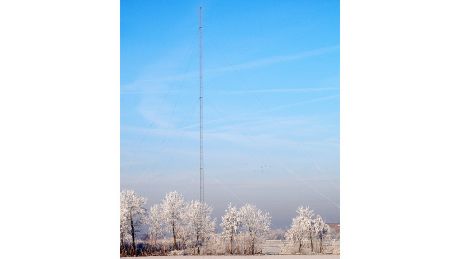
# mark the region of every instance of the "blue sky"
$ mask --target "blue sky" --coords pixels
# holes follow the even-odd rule
[[[121,0],[121,111],[121,188],[133,189],[149,199],[149,205],[160,201],[166,192],[176,190],[182,192],[188,200],[199,198],[199,93],[198,7],[203,4],[204,68],[204,136],[206,201],[214,207],[214,215],[220,218],[228,202],[239,205],[249,202],[271,212],[273,227],[288,227],[298,205],[308,205],[330,222],[339,222],[339,62],[340,50],[339,1],[232,1],[228,0],[198,1],[127,1]]]

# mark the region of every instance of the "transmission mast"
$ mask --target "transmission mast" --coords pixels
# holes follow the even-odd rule
[[[202,8],[200,5],[199,14],[199,68],[199,74],[200,94],[200,98],[199,96],[200,104],[200,202],[204,203],[204,170],[203,149],[203,73],[202,68],[203,62],[203,58],[202,51],[203,53],[202,38]]]

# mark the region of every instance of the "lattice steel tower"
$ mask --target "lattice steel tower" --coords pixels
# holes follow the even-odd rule
[[[200,103],[200,202],[204,202],[204,175],[203,144],[203,73],[202,69],[203,63],[203,46],[202,41],[203,43],[202,36],[202,8],[200,5],[199,14],[199,68],[199,75],[200,97],[199,96]]]

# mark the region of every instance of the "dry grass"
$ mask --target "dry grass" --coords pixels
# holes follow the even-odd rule
[[[190,256],[196,259],[200,258],[207,259],[275,259],[279,258],[284,259],[338,259],[341,257],[338,255],[252,255],[254,256],[248,255],[223,256],[210,255],[208,256]],[[178,257],[180,256],[150,256],[146,257],[142,257],[140,258],[161,259],[169,259],[174,257]],[[184,258],[183,255],[179,257]],[[128,257],[122,257],[125,258],[130,258]]]

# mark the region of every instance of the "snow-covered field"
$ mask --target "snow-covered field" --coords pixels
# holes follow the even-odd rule
[[[190,256],[194,259],[199,259],[197,258],[204,259],[275,259],[279,258],[284,259],[339,259],[339,255],[265,255],[243,256],[245,255],[239,256],[238,255],[232,256],[215,256],[209,255],[211,256]],[[184,258],[184,256],[150,256],[146,257],[141,257],[139,258],[160,259],[167,259],[176,258],[181,257],[179,258]],[[128,257],[121,257],[124,258],[130,258]]]

